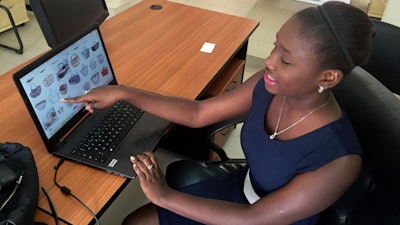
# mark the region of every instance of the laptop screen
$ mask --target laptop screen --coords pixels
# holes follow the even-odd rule
[[[64,127],[70,123],[66,130],[74,125],[80,118],[84,112],[84,104],[70,104],[61,102],[60,98],[79,96],[96,87],[112,83],[116,83],[108,57],[99,30],[96,28],[86,32],[76,39],[62,45],[46,54],[23,69],[14,75],[14,79],[21,94],[37,126],[43,138],[43,134],[48,139],[52,138]]]

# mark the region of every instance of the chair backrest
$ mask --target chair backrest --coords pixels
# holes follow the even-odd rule
[[[387,88],[369,73],[360,67],[356,67],[347,78],[346,77],[340,85],[334,89],[334,94],[345,110],[348,114],[355,129],[362,147],[364,155],[364,169],[361,176],[344,196],[335,204],[326,211],[326,216],[331,218],[324,220],[324,224],[360,224],[367,225],[363,222],[349,222],[355,207],[361,207],[357,203],[368,197],[371,192],[378,193],[382,205],[389,206],[395,211],[399,211],[400,191],[400,100]],[[363,205],[363,210],[375,208],[375,206]],[[398,221],[393,223],[400,224],[399,219]]]
[[[362,67],[370,73],[375,77],[389,89],[396,94],[400,94],[400,49],[400,27],[390,24],[381,21],[376,19],[372,20],[376,34],[372,41],[372,48],[371,55],[370,59],[368,63]]]

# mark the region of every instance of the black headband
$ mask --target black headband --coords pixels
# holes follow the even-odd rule
[[[339,45],[342,52],[346,59],[348,64],[350,67],[350,69],[352,69],[356,66],[355,65],[349,52],[346,46],[342,35],[338,31],[331,17],[324,7],[322,6],[318,6],[318,8],[321,12],[327,22]]]

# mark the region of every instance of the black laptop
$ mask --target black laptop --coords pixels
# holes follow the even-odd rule
[[[25,104],[48,151],[58,156],[102,169],[115,174],[130,178],[135,178],[129,156],[153,150],[165,132],[169,122],[141,110],[125,102],[119,102],[107,109],[97,110],[92,114],[86,111],[83,104],[72,104],[60,102],[60,98],[80,96],[96,87],[117,84],[98,26],[94,26],[71,40],[57,47],[14,74],[13,78]]]

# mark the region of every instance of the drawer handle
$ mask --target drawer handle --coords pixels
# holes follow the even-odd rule
[[[232,81],[233,86],[229,89],[226,90],[226,92],[228,92],[234,90],[237,86],[238,82],[236,81]]]

